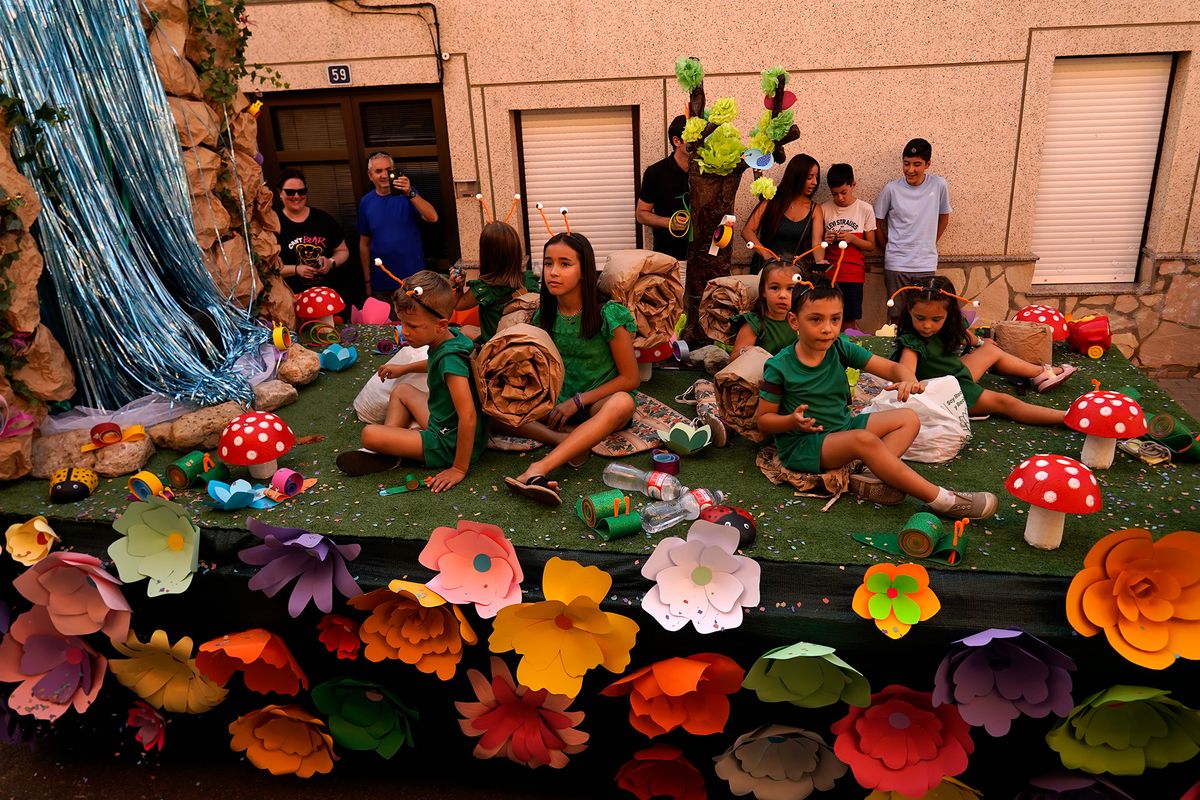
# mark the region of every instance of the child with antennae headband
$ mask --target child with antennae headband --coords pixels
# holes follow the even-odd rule
[[[504,221],[493,219],[482,195],[475,195],[483,209],[486,221],[479,239],[479,278],[455,285],[459,298],[456,309],[462,311],[479,306],[480,332],[479,343],[487,342],[494,336],[505,307],[514,297],[524,293],[539,291],[539,278],[534,272],[524,270],[524,262],[520,237],[509,222],[519,206],[521,197],[517,194]]]
[[[760,246],[755,249],[767,259],[759,276],[758,301],[755,310],[734,316],[731,320],[731,326],[736,333],[731,357],[735,358],[754,346],[762,347],[773,355],[794,343],[797,335],[788,322],[793,285],[799,277],[798,266],[792,261],[783,260],[767,248]]]
[[[900,287],[887,302],[892,307],[904,300],[898,324],[898,344],[894,359],[913,370],[921,380],[953,375],[958,381],[970,413],[977,415],[997,414],[1022,423],[1037,425],[1059,425],[1066,412],[1023,402],[1014,396],[983,389],[976,381],[991,368],[1002,374],[1031,379],[1039,392],[1045,392],[1067,380],[1076,369],[1071,365],[1035,365],[1005,352],[992,342],[983,342],[966,325],[958,305],[959,301],[972,302],[955,294],[953,285],[946,277],[936,276],[920,284]],[[961,353],[965,346],[977,347],[970,352]]]

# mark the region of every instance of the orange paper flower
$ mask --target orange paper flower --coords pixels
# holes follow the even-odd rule
[[[337,654],[337,659],[356,660],[363,644],[358,635],[359,624],[351,618],[339,615],[329,614],[323,617],[318,624],[319,640],[329,652]]]
[[[852,607],[856,614],[865,619],[873,619],[881,632],[893,639],[902,638],[917,622],[929,619],[940,610],[940,602],[929,585],[929,575],[924,567],[916,564],[895,565],[888,563],[880,563],[869,568],[864,575],[863,584],[858,587],[853,598]]]
[[[518,682],[530,688],[575,697],[581,689],[583,674],[600,664],[613,673],[619,673],[627,667],[639,626],[628,617],[601,611],[599,606],[611,586],[611,577],[598,568],[554,557],[547,562],[543,576],[544,601],[507,606],[497,613],[489,643],[492,652],[501,653],[514,650],[522,656],[517,673]]]
[[[99,559],[82,553],[57,552],[50,554],[17,577],[12,584],[32,604],[45,607],[55,628],[65,635],[85,635],[101,631],[112,640],[124,640],[128,633],[131,611],[120,589],[121,582],[104,570]]]
[[[212,640],[201,645],[195,663],[201,673],[219,685],[225,686],[235,671],[243,671],[246,688],[264,694],[272,692],[294,696],[301,688],[308,689],[308,679],[281,638],[263,629],[253,629]]]
[[[236,752],[244,752],[252,764],[275,775],[293,774],[302,778],[308,778],[318,773],[329,773],[338,757],[333,753],[333,741],[321,720],[306,713],[298,706],[271,705],[240,717],[230,724],[228,729],[232,736],[231,748]]]
[[[714,653],[702,653],[692,656],[666,659],[637,671],[613,683],[601,692],[607,696],[630,695],[630,723],[637,730],[651,738],[681,727],[693,735],[708,735],[722,732],[730,714],[729,695],[739,691],[745,672],[733,659]]]
[[[114,647],[129,658],[110,661],[109,668],[120,683],[152,706],[169,712],[198,714],[211,710],[225,699],[228,691],[214,683],[199,672],[192,657],[193,642],[190,637],[182,637],[175,645],[171,645],[166,631],[156,630],[148,643],[142,644],[132,632],[124,644],[113,642]]]
[[[363,653],[369,661],[378,662],[388,659],[398,659],[426,673],[435,673],[442,681],[452,678],[461,659],[464,644],[474,644],[478,638],[460,610],[423,585],[406,581],[393,580],[387,589],[380,589],[349,599],[348,603],[359,610],[370,611],[372,615],[360,626],[359,635],[366,646]]]
[[[1066,601],[1067,618],[1074,629],[1085,636],[1093,636],[1103,631],[1109,643],[1120,655],[1134,663],[1150,669],[1166,669],[1178,658],[1200,660],[1200,533],[1179,530],[1154,541],[1148,530],[1130,529],[1111,533],[1097,542],[1085,558],[1084,567],[1071,582]]]
[[[5,535],[5,548],[15,560],[28,568],[45,558],[59,538],[50,525],[46,517],[38,515],[23,523],[9,525]]]

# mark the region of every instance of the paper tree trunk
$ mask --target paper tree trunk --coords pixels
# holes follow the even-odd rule
[[[709,280],[730,274],[731,247],[721,248],[716,255],[708,255],[713,235],[723,217],[733,211],[736,196],[744,170],[738,169],[726,176],[699,173],[699,158],[693,156],[689,167],[689,186],[693,237],[688,249],[685,290],[685,311],[689,320],[684,338],[691,342],[702,342],[707,339],[699,324],[699,302]]]

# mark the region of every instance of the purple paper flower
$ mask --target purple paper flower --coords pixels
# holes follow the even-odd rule
[[[338,545],[326,536],[302,529],[273,527],[248,517],[247,525],[251,533],[263,540],[263,544],[240,551],[239,557],[244,563],[263,567],[249,582],[249,589],[262,591],[272,597],[293,580],[297,581],[289,598],[288,611],[293,618],[298,617],[311,601],[321,610],[327,613],[333,609],[333,588],[348,598],[362,594],[345,563],[358,557],[361,548],[358,544]]]
[[[1077,667],[1071,659],[1035,637],[1018,630],[989,629],[954,643],[962,646],[951,651],[942,661],[936,673],[933,705],[956,704],[963,719],[972,726],[982,726],[993,737],[1006,736],[1014,719],[1022,715],[1039,718],[1052,714],[1062,717],[1068,716],[1073,709],[1071,672]]]
[[[1013,800],[1133,800],[1130,796],[1114,785],[1101,777],[1076,772],[1059,771],[1030,779],[1027,786]]]

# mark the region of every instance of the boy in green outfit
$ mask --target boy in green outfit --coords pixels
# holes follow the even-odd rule
[[[434,492],[446,491],[461,482],[486,445],[486,434],[477,393],[470,374],[470,357],[474,346],[471,340],[449,325],[449,317],[455,311],[456,299],[448,280],[435,272],[421,271],[408,278],[394,294],[393,305],[409,344],[414,347],[429,346],[428,361],[405,365],[383,365],[378,373],[381,380],[397,377],[415,369],[428,372],[428,396],[408,384],[398,384],[392,391],[383,425],[366,425],[361,436],[364,449],[340,454],[337,460],[338,467],[349,475],[363,475],[395,468],[402,458],[422,459],[428,467],[443,469],[429,483]],[[421,430],[408,428],[415,420]]]

